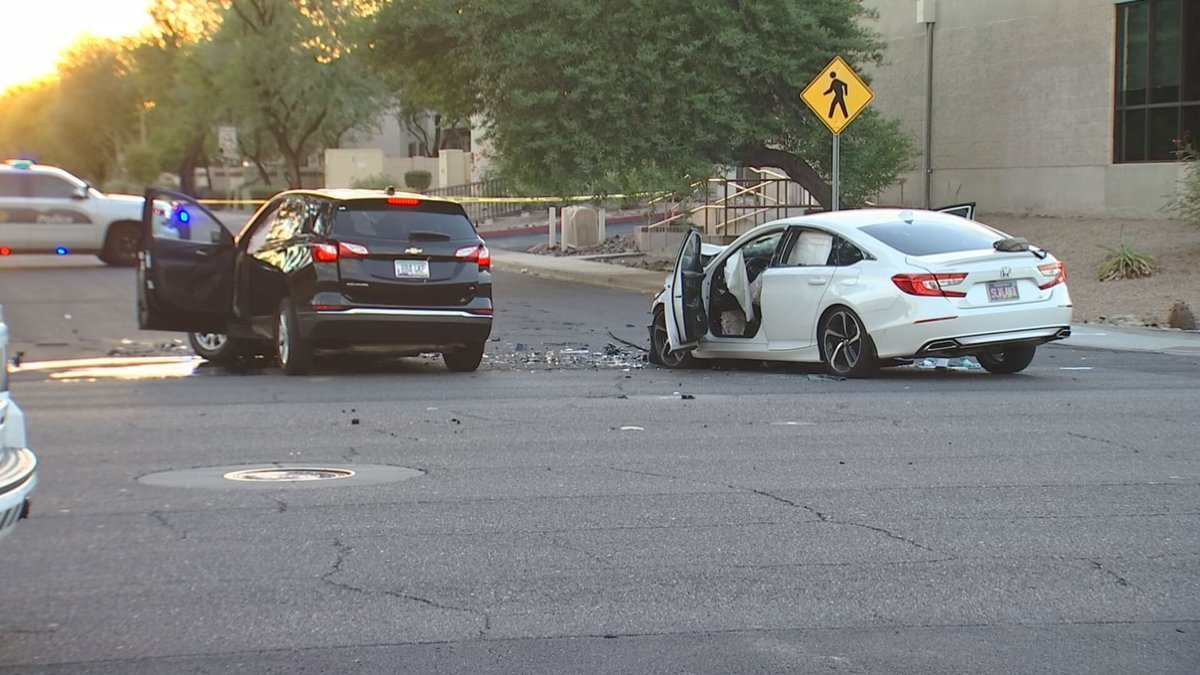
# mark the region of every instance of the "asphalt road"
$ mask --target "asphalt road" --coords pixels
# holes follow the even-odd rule
[[[12,378],[42,464],[34,516],[0,544],[0,671],[30,673],[295,672],[636,673],[868,672],[1193,673],[1200,669],[1200,423],[1196,418],[1200,358],[1046,347],[1026,374],[1005,378],[974,372],[898,369],[865,381],[825,381],[803,368],[771,369],[748,363],[680,373],[644,368],[632,343],[644,343],[649,299],[632,294],[498,274],[498,320],[487,363],[476,375],[448,374],[436,359],[332,363],[307,378],[287,378],[265,364],[236,373],[201,366],[190,376],[125,379],[71,369],[18,371]],[[133,274],[74,259],[0,265],[0,298],[25,361],[107,354],[174,353],[173,335],[132,330]],[[306,484],[238,484],[218,478],[229,467],[284,465],[362,468],[359,477]],[[213,476],[190,487],[162,487],[150,473],[211,467]],[[418,477],[372,485],[372,464],[418,468]]]

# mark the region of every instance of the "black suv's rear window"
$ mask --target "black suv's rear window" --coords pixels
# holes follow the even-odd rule
[[[476,230],[459,205],[439,202],[426,202],[416,206],[391,205],[381,201],[352,202],[338,206],[332,230],[332,237],[381,239],[399,241],[468,240],[477,238]]]
[[[994,242],[1002,238],[997,232],[984,226],[969,222],[955,223],[916,221],[912,223],[902,222],[891,222],[862,227],[861,231],[906,255],[921,256],[982,249],[991,249]]]

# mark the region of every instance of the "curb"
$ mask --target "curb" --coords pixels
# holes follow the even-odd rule
[[[655,294],[664,287],[665,273],[585,260],[520,253],[496,249],[493,253],[493,267],[499,271],[519,273],[546,279],[585,284],[651,295]]]

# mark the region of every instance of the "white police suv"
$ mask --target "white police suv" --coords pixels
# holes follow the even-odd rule
[[[27,160],[8,160],[0,165],[0,256],[24,253],[73,254],[94,254],[110,265],[135,266],[143,200],[141,196],[104,194],[83,180],[60,168],[43,165]]]
[[[8,534],[17,523],[29,514],[30,495],[36,486],[37,460],[33,452],[28,449],[27,445],[23,413],[9,395],[7,365],[8,329],[3,317],[3,308],[0,306],[0,539]]]

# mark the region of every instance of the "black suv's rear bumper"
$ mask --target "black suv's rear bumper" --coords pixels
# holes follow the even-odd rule
[[[486,341],[490,335],[492,324],[492,314],[456,309],[403,309],[358,307],[344,310],[300,312],[297,317],[302,338],[312,341],[316,347],[354,345],[391,345],[401,348],[427,348],[431,351]]]

